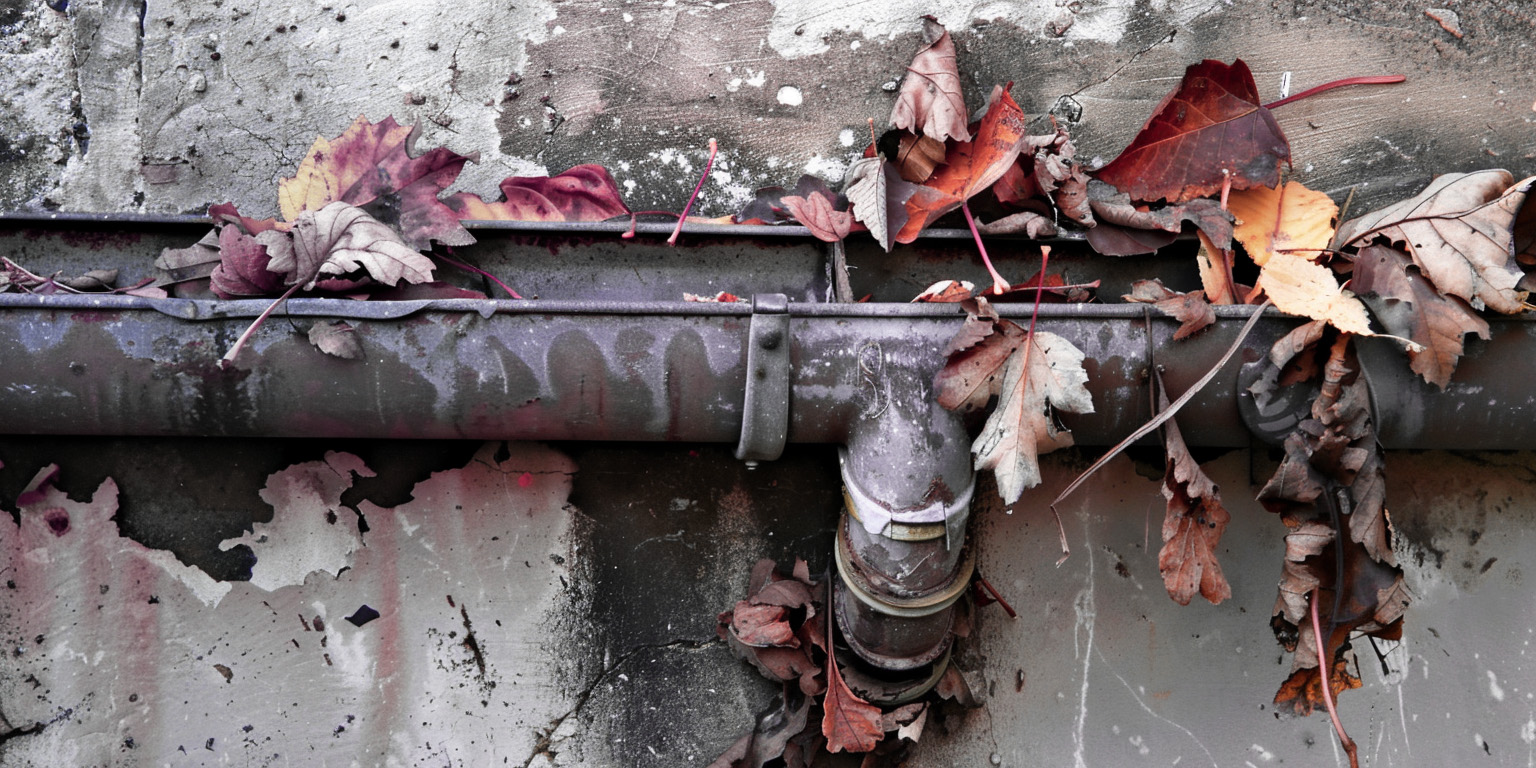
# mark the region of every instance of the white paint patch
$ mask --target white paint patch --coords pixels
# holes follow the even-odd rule
[[[1249,749],[1250,752],[1255,753],[1259,760],[1266,762],[1270,762],[1275,759],[1275,755],[1260,744],[1254,743]]]
[[[854,140],[854,132],[850,129],[843,129],[839,134],[838,140],[842,147],[849,147],[853,146]]]
[[[972,22],[1004,19],[1024,30],[1034,30],[1038,39],[1057,40],[1046,36],[1045,27],[1064,13],[1060,4],[1033,0],[890,0],[886,2],[830,5],[824,0],[776,0],[767,43],[782,56],[790,59],[826,53],[836,35],[859,34],[866,39],[887,38],[920,32],[922,15],[933,14],[948,30],[969,35]],[[1081,40],[1114,44],[1120,42],[1138,6],[1131,0],[1106,0],[1085,5],[1078,13],[1072,14],[1073,24],[1065,33],[1066,42]],[[1183,26],[1214,6],[1205,0],[1173,0],[1155,4],[1168,25]],[[1217,3],[1214,8],[1223,9],[1226,4]]]
[[[372,477],[376,474],[353,454],[334,452],[326,453],[324,460],[297,464],[272,475],[260,495],[275,511],[272,523],[255,523],[250,534],[221,542],[220,549],[225,552],[240,544],[250,545],[257,558],[250,584],[269,592],[284,586],[303,584],[310,572],[323,571],[336,575],[351,563],[351,555],[363,545],[356,514],[341,504],[340,495],[352,486],[353,476]]]
[[[1074,768],[1087,768],[1085,730],[1088,711],[1087,700],[1090,679],[1089,675],[1094,647],[1096,623],[1096,607],[1094,598],[1095,578],[1095,553],[1091,540],[1086,543],[1089,567],[1086,585],[1079,593],[1074,602],[1076,621],[1074,627],[1074,646],[1078,656],[1082,659],[1079,710],[1073,733],[1074,755]],[[1085,635],[1083,642],[1079,644],[1079,634]]]
[[[803,173],[819,176],[830,181],[840,182],[844,178],[849,164],[847,160],[824,158],[819,155],[815,155],[806,163]]]
[[[1536,745],[1536,717],[1532,717],[1521,727],[1520,734],[1520,739],[1529,745]]]
[[[1489,692],[1496,702],[1503,702],[1505,698],[1505,691],[1499,683],[1496,675],[1491,669],[1486,672],[1489,682]]]
[[[777,97],[777,101],[781,104],[789,106],[800,106],[803,102],[803,96],[801,90],[794,86],[783,86],[778,90]]]

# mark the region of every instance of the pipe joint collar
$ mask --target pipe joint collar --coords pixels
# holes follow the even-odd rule
[[[923,540],[940,537],[952,523],[964,524],[976,486],[976,477],[974,471],[969,475],[965,486],[956,492],[930,492],[927,505],[901,509],[893,509],[864,490],[851,471],[847,448],[841,448],[839,454],[840,470],[844,486],[847,505],[851,515],[871,534],[906,540]],[[938,535],[926,535],[924,529],[930,526],[939,531]]]

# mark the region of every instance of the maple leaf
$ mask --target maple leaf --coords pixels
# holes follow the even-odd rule
[[[1360,335],[1373,335],[1364,304],[1356,297],[1345,294],[1331,270],[1314,262],[1301,254],[1289,252],[1274,252],[1261,269],[1257,284],[1279,309],[1290,314],[1326,321],[1340,330]]]
[[[1159,567],[1169,596],[1181,605],[1188,605],[1195,594],[1199,594],[1215,605],[1232,596],[1216,555],[1216,550],[1230,517],[1221,502],[1219,490],[1191,456],[1174,419],[1164,423],[1164,446],[1167,457],[1162,492],[1168,501],[1162,530],[1163,546],[1159,555]],[[1165,411],[1170,405],[1159,380],[1159,407]]]
[[[780,200],[786,209],[817,238],[826,242],[838,242],[847,236],[853,223],[853,217],[849,212],[836,210],[830,196],[822,193],[812,193],[809,197],[793,196],[785,196]]]
[[[1410,367],[1427,381],[1445,390],[1464,350],[1464,340],[1467,333],[1490,339],[1490,326],[1459,298],[1440,294],[1419,272],[1405,252],[1386,246],[1375,244],[1362,248],[1354,259],[1351,287],[1367,304],[1389,334],[1410,339],[1420,345],[1421,349],[1409,351]]]
[[[1211,303],[1205,299],[1203,290],[1182,293],[1166,288],[1158,278],[1149,280],[1139,280],[1132,284],[1132,293],[1121,296],[1124,301],[1150,304],[1181,323],[1173,337],[1175,341],[1184,339],[1215,323],[1215,315]]]
[[[1209,59],[1188,67],[1178,88],[1163,99],[1132,142],[1115,159],[1095,173],[1096,177],[1129,194],[1133,200],[1178,203],[1217,192],[1230,177],[1231,189],[1278,185],[1280,163],[1290,161],[1289,145],[1269,110],[1260,105],[1256,86],[1248,66],[1239,58],[1231,65]]]
[[[895,236],[895,242],[910,243],[926,228],[943,215],[954,210],[971,197],[993,185],[1017,159],[1026,139],[1024,114],[1005,87],[998,86],[994,91],[987,110],[972,141],[962,141],[953,146],[946,157],[946,162],[906,203],[908,219]]]
[[[909,216],[906,204],[919,187],[904,180],[883,157],[878,156],[863,158],[851,163],[845,175],[845,194],[850,202],[852,215],[867,227],[872,235],[885,251],[890,252],[895,234],[905,227]]]
[[[265,246],[236,226],[224,226],[218,233],[219,263],[210,274],[212,290],[219,296],[226,299],[267,295],[278,290],[283,284],[282,276],[268,269],[270,259]]]
[[[1299,182],[1292,181],[1277,188],[1260,186],[1231,192],[1228,202],[1229,211],[1240,221],[1233,232],[1254,262],[1262,267],[1276,251],[1290,250],[1307,257],[1315,257],[1328,249],[1334,233],[1333,221],[1338,214],[1338,207],[1326,194],[1308,189]]]
[[[300,214],[289,232],[270,230],[257,235],[257,241],[266,246],[271,259],[268,265],[270,271],[284,275],[286,284],[313,287],[321,275],[343,275],[362,268],[375,280],[390,286],[402,280],[413,283],[431,281],[433,265],[431,261],[404,243],[392,229],[355,206],[341,202],[333,202],[318,211],[305,211]]]
[[[998,392],[1005,365],[1024,340],[1025,330],[1012,322],[1000,319],[984,297],[961,302],[968,314],[960,330],[947,344],[942,353],[947,362],[935,376],[934,386],[939,404],[947,410],[973,411],[982,408]]]
[[[942,142],[951,137],[964,141],[970,140],[967,117],[956,60],[955,46],[947,30],[932,16],[923,16],[923,45],[908,68],[890,118],[891,125]]]
[[[1488,170],[1469,173],[1449,173],[1437,177],[1416,196],[1342,224],[1335,238],[1336,247],[1365,244],[1366,239],[1378,236],[1405,244],[1415,263],[1441,292],[1465,298],[1477,310],[1485,306],[1506,314],[1520,313],[1528,292],[1517,289],[1523,273],[1516,260],[1513,228],[1525,198],[1527,183],[1515,185],[1508,170]]]
[[[285,220],[295,222],[304,211],[319,211],[333,202],[345,202],[361,208],[381,199],[398,198],[398,204],[388,206],[399,211],[399,226],[403,242],[418,250],[429,249],[433,240],[448,245],[468,245],[475,241],[451,210],[437,198],[457,177],[465,162],[478,159],[478,154],[460,155],[445,148],[435,148],[418,157],[411,154],[420,131],[417,126],[399,126],[391,116],[374,125],[361,115],[337,139],[317,138],[293,176],[279,181],[278,197],[281,212]]]
[[[1094,412],[1091,396],[1086,388],[1087,375],[1083,367],[1084,354],[1065,339],[1047,332],[1037,332],[1010,354],[998,392],[999,402],[972,446],[976,469],[991,469],[997,479],[1000,496],[1009,504],[1018,500],[1024,489],[1040,484],[1037,454],[1072,446],[1071,432],[1056,428],[1052,414],[1053,409],[1082,414]]]
[[[587,164],[577,166],[557,175],[545,177],[508,177],[500,183],[501,198],[490,203],[477,195],[463,192],[452,194],[444,202],[459,220],[486,220],[572,222],[601,221],[630,214],[611,175],[600,165]]]

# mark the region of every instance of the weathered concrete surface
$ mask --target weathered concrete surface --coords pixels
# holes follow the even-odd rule
[[[13,83],[0,112],[0,207],[45,206],[104,211],[196,211],[228,199],[259,215],[275,211],[274,182],[291,171],[316,135],[336,135],[358,114],[421,124],[421,144],[481,153],[481,164],[467,168],[460,187],[489,194],[504,175],[555,172],[581,162],[600,162],[615,172],[635,208],[679,208],[700,171],[708,137],[718,137],[723,151],[702,201],[706,213],[730,212],[755,186],[791,182],[805,170],[835,179],[864,142],[868,117],[882,126],[916,43],[919,13],[933,12],[954,31],[970,105],[978,107],[994,83],[1015,81],[1014,95],[1043,128],[1047,110],[1069,123],[1083,156],[1109,159],[1124,145],[1189,64],[1202,58],[1247,59],[1266,99],[1347,75],[1403,73],[1408,84],[1338,92],[1284,108],[1279,117],[1293,144],[1298,179],[1341,198],[1357,185],[1356,206],[1372,206],[1408,194],[1435,173],[1503,165],[1521,174],[1536,168],[1530,97],[1536,90],[1536,54],[1528,44],[1536,16],[1518,4],[1484,1],[1455,4],[1457,38],[1416,6],[1364,2],[1229,3],[1224,0],[1088,0],[1066,4],[959,1],[883,4],[795,0],[706,3],[536,0],[507,5],[353,0],[320,6],[173,0],[75,0],[62,13],[40,3],[0,2],[0,76]]]
[[[702,766],[749,727],[774,690],[712,637],[715,612],[739,599],[752,561],[803,555],[823,569],[839,496],[832,450],[800,445],[780,460],[748,471],[722,447],[567,445],[570,458],[537,446],[375,443],[365,462],[297,441],[272,442],[304,460],[269,476],[244,470],[213,482],[231,497],[259,495],[276,508],[248,541],[258,572],[284,562],[280,587],[216,580],[175,560],[184,546],[153,550],[121,535],[110,518],[191,522],[162,496],[131,494],[65,465],[59,491],[0,520],[0,635],[0,766],[103,764]],[[1253,483],[1273,469],[1265,457],[1233,451],[1208,466],[1233,514],[1220,554],[1235,595],[1221,606],[1174,604],[1163,591],[1155,562],[1163,501],[1149,470],[1119,458],[1063,508],[1074,556],[1056,569],[1056,530],[1044,505],[1083,465],[1071,452],[1045,461],[1045,483],[1006,513],[994,503],[979,508],[974,533],[984,573],[1021,612],[1016,622],[990,607],[957,658],[986,685],[988,708],[929,723],[915,765],[1343,765],[1325,716],[1282,720],[1266,706],[1289,664],[1267,628],[1278,576],[1284,526],[1252,502]],[[1401,644],[1356,647],[1366,687],[1344,694],[1341,714],[1369,766],[1528,765],[1536,743],[1536,673],[1527,660],[1536,624],[1524,571],[1536,546],[1536,458],[1529,454],[1391,454],[1389,496],[1413,604]],[[0,451],[7,507],[42,451],[62,443],[8,438]],[[204,444],[191,450],[245,464],[287,466],[286,456]],[[124,488],[141,487],[154,467],[124,462]],[[384,616],[360,628],[342,619],[365,602]],[[319,524],[338,529],[330,538],[291,536]],[[340,575],[295,566],[309,554]],[[362,489],[388,504],[346,497]],[[171,441],[142,441],[164,454]]]

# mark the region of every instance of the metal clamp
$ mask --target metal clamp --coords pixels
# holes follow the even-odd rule
[[[753,296],[753,313],[750,321],[747,360],[747,370],[741,435],[735,454],[738,459],[752,462],[778,459],[786,445],[789,423],[790,356],[788,298],[783,294],[758,294]]]

